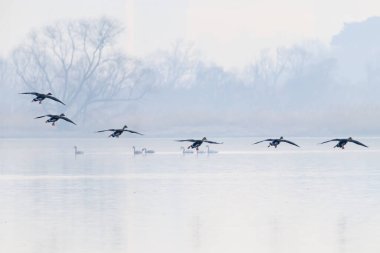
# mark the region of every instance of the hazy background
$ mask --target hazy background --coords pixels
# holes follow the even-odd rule
[[[284,1],[189,1],[181,0],[101,1],[57,1],[37,0],[32,3],[17,1],[0,1],[0,88],[2,96],[0,103],[0,137],[34,136],[94,136],[94,130],[122,127],[125,123],[132,129],[145,133],[149,136],[167,136],[200,137],[204,135],[223,136],[277,136],[282,135],[305,136],[379,136],[379,121],[380,42],[380,3],[376,1]],[[16,94],[25,91],[51,92],[66,103],[66,107],[46,100],[43,105],[31,104],[32,96]],[[74,126],[61,122],[54,128],[33,118],[47,113],[58,114],[62,112],[79,124]]]

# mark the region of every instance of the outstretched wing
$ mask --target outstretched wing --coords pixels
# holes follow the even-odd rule
[[[36,119],[46,117],[51,117],[54,115],[49,115],[51,114],[47,115],[44,115],[36,117],[34,118]]]
[[[18,93],[21,94],[27,94],[36,95],[36,96],[40,95],[40,93],[34,92],[24,92],[22,93]]]
[[[73,122],[73,121],[66,117],[59,117],[62,119],[75,125],[77,124]]]
[[[64,105],[65,105],[63,102],[58,99],[54,97],[49,95],[45,95],[45,97],[51,99],[60,103]]]
[[[101,130],[96,132],[101,132],[112,131],[113,132],[117,130],[118,129],[109,129],[105,130]]]
[[[334,141],[341,141],[341,139],[334,139],[330,140],[320,143],[321,144],[322,144]]]
[[[358,141],[354,140],[349,140],[347,141],[352,142],[358,145],[363,146],[368,148],[369,147],[364,144]]]
[[[284,140],[281,140],[281,142],[285,142],[292,145],[299,147],[298,145],[290,141],[286,140],[282,139]]]
[[[208,140],[204,141],[204,142],[212,144],[223,144],[223,142],[219,143],[220,142],[209,141]]]
[[[140,133],[135,131],[125,129],[124,131],[128,131],[128,132],[137,134],[142,135],[144,135]]]
[[[251,144],[253,145],[263,142],[268,141],[272,141],[275,139],[264,139],[266,140],[259,141],[255,143]]]
[[[184,140],[176,140],[174,141],[181,142],[195,142],[198,140],[190,139],[186,139]]]

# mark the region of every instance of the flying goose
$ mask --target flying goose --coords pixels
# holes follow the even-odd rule
[[[181,140],[177,140],[175,141],[182,142],[192,142],[194,143],[189,146],[188,145],[188,149],[194,149],[194,148],[198,151],[200,146],[201,146],[203,142],[209,143],[212,144],[223,144],[223,142],[221,143],[216,142],[207,140],[207,139],[208,138],[204,137],[200,140],[190,139]]]
[[[73,124],[76,125],[76,123],[75,123],[71,120],[69,118],[65,117],[65,114],[61,113],[63,114],[57,115],[50,115],[52,114],[44,115],[34,118],[36,119],[45,117],[49,117],[49,119],[45,121],[47,122],[45,123],[49,123],[51,122],[53,127],[54,125],[55,127],[55,122],[59,120],[60,119],[64,120]]]
[[[142,135],[144,135],[135,131],[129,130],[127,129],[127,125],[123,125],[125,126],[121,129],[110,129],[97,131],[98,133],[100,132],[104,132],[109,131],[114,132],[108,137],[114,137],[119,138],[120,135],[125,131],[136,134]]]
[[[351,142],[361,146],[366,147],[368,148],[369,147],[364,144],[356,140],[352,139],[352,137],[348,137],[350,138],[342,139],[334,139],[330,140],[320,143],[321,144],[327,143],[330,142],[335,141],[339,142],[333,147],[335,148],[339,148],[344,149],[344,146],[349,142]]]
[[[288,140],[285,140],[282,136],[278,139],[268,139],[264,140],[254,143],[253,144],[253,145],[263,142],[267,141],[270,142],[268,146],[269,149],[270,146],[274,146],[276,149],[277,147],[281,142],[285,142],[292,145],[299,147],[298,145],[293,142],[292,142]]]
[[[45,94],[34,92],[25,92],[21,93],[18,94],[28,94],[37,96],[30,102],[39,102],[39,104],[41,104],[43,100],[47,98],[58,102],[64,105],[66,105],[63,102],[51,95],[53,94],[49,93]]]

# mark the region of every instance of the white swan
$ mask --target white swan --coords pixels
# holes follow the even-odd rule
[[[153,150],[148,150],[145,148],[143,148],[142,151],[143,154],[153,154],[156,152]]]
[[[136,155],[142,154],[142,151],[137,150],[136,151],[135,146],[132,147],[133,151],[133,154]]]
[[[75,155],[81,155],[85,153],[83,151],[79,151],[77,148],[77,146],[74,146],[75,151]]]
[[[206,145],[207,150],[207,154],[214,154],[218,153],[218,151],[212,150],[210,150],[209,145]]]
[[[179,148],[182,150],[182,154],[193,154],[193,150],[190,150],[186,149],[182,146]]]

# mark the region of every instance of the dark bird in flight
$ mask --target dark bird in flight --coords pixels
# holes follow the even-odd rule
[[[188,149],[194,149],[194,148],[198,151],[200,146],[201,146],[203,142],[209,143],[212,144],[223,144],[223,142],[221,143],[207,140],[207,139],[208,138],[204,137],[200,140],[189,139],[181,140],[177,140],[175,141],[182,142],[192,142],[194,143],[189,146],[188,145]]]
[[[63,114],[57,115],[50,115],[52,114],[44,115],[34,118],[36,119],[45,117],[49,117],[48,121],[47,119],[46,122],[47,123],[52,123],[52,126],[55,126],[55,122],[59,120],[60,119],[64,120],[73,124],[76,125],[73,121],[66,117],[65,118],[65,114],[61,113]]]
[[[369,147],[360,142],[351,138],[350,136],[349,138],[343,139],[334,139],[330,140],[320,143],[321,144],[327,143],[330,142],[335,141],[339,142],[333,147],[335,148],[339,148],[344,149],[344,146],[349,142],[351,142],[361,146],[366,147],[368,148]]]
[[[30,102],[39,102],[40,105],[42,101],[47,98],[58,102],[64,105],[66,105],[63,102],[53,96],[52,95],[51,93],[43,94],[35,92],[26,92],[22,93],[18,93],[21,94],[29,94],[37,96]]]
[[[108,137],[115,137],[119,138],[120,135],[125,131],[136,134],[142,135],[144,134],[138,133],[138,132],[127,129],[127,125],[126,125],[121,129],[110,129],[97,131],[98,133],[100,132],[104,132],[109,131],[114,132]]]
[[[288,140],[285,140],[282,136],[278,139],[268,139],[264,140],[254,143],[253,144],[253,145],[256,144],[267,141],[270,142],[268,146],[269,149],[270,146],[274,146],[276,149],[277,147],[281,142],[285,142],[292,145],[299,147],[298,145],[293,142],[292,142]]]

